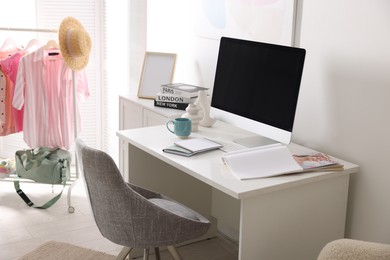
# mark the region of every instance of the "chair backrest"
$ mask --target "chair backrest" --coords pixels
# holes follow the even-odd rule
[[[101,151],[86,146],[82,139],[76,139],[76,154],[78,161],[80,170],[84,179],[88,196],[96,223],[103,236],[117,244],[128,245],[134,239],[131,210],[132,201],[139,199],[128,186],[125,182],[120,172],[112,158],[107,154]]]

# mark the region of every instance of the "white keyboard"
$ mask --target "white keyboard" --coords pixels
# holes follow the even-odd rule
[[[218,138],[206,138],[208,139],[215,142],[223,145],[223,147],[219,148],[221,150],[225,152],[230,152],[245,149],[247,149],[248,148],[244,146],[233,142],[232,141],[228,141]]]

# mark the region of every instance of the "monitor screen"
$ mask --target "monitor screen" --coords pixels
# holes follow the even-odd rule
[[[305,56],[305,50],[300,48],[222,37],[220,43],[214,84],[211,103],[211,113],[215,118],[238,126],[262,136],[284,143],[290,143],[294,121]]]

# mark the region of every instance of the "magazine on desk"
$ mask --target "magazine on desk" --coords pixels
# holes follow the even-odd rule
[[[335,170],[341,170],[343,169],[343,165],[335,161],[328,155],[323,153],[317,152],[316,153],[304,154],[294,154],[293,157],[296,162],[301,166],[303,172],[304,171],[323,171],[328,170],[326,171]]]
[[[225,164],[236,177],[241,180],[271,177],[282,175],[311,171],[340,170],[344,169],[342,165],[332,160],[328,155],[321,153],[306,154],[296,155],[292,155],[288,148],[284,145],[280,144],[273,144],[265,146],[253,148],[227,153],[222,156],[222,159]]]

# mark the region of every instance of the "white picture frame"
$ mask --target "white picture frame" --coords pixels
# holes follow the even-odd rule
[[[173,53],[151,52],[145,52],[145,56],[138,90],[138,98],[154,99],[156,95],[160,90],[162,84],[172,83],[177,55]]]
[[[194,34],[198,37],[219,40],[222,36],[227,37],[264,42],[268,42],[283,45],[294,46],[297,0],[259,1],[230,1],[226,0],[218,1],[212,1],[196,0],[191,2],[191,10],[194,14]]]

